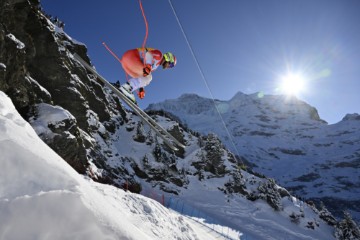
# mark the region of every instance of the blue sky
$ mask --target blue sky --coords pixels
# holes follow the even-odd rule
[[[239,91],[248,94],[259,92],[266,94],[282,94],[280,79],[289,72],[302,75],[304,81],[303,90],[296,94],[298,98],[317,108],[321,118],[330,123],[337,123],[348,113],[360,112],[360,1],[354,0],[196,0],[171,0],[212,93],[215,98],[228,101]],[[65,31],[73,38],[87,45],[89,56],[100,74],[110,81],[125,82],[125,74],[116,59],[111,56],[101,43],[106,42],[119,57],[127,50],[141,46],[145,35],[145,26],[138,0],[81,1],[65,0],[42,0],[41,4],[46,12],[65,22]],[[149,34],[146,46],[157,48],[164,52],[171,51],[177,56],[178,64],[174,69],[168,70],[159,69],[153,73],[153,81],[146,89],[146,98],[138,101],[141,108],[146,108],[148,104],[178,97],[184,93],[195,93],[204,97],[211,97],[175,17],[168,0],[142,0],[143,5],[149,25]]]

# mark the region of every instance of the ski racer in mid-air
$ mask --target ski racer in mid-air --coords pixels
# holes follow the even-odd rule
[[[121,63],[124,70],[127,74],[131,76],[127,83],[123,84],[120,88],[121,92],[123,93],[136,104],[136,100],[134,94],[131,92],[138,90],[138,95],[140,99],[143,99],[145,95],[144,87],[150,84],[152,77],[151,73],[155,70],[161,65],[163,69],[173,68],[176,64],[176,57],[172,53],[168,52],[163,54],[160,50],[155,49],[151,48],[139,48],[126,51],[123,55],[121,59]]]

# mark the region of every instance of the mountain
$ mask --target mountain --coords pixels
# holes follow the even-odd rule
[[[171,167],[173,170],[182,167],[194,173],[182,173],[186,186],[184,191],[178,185],[181,180],[172,179],[164,165],[159,160],[149,159],[143,170],[150,169],[153,177],[163,177],[163,181],[148,179],[151,183],[179,190],[179,198],[168,198],[168,205],[178,205],[182,208],[194,205],[191,211],[198,211],[193,218],[201,224],[167,209],[151,199],[127,192],[115,187],[93,182],[90,178],[80,175],[43,142],[42,142],[33,128],[19,114],[8,97],[0,91],[0,110],[1,132],[0,145],[1,154],[0,182],[2,187],[0,193],[0,239],[40,239],[44,238],[61,239],[218,239],[224,235],[230,239],[240,239],[240,235],[248,239],[276,239],[280,236],[290,239],[300,239],[309,237],[317,239],[333,239],[333,229],[322,216],[313,208],[290,196],[286,190],[277,186],[273,181],[257,177],[242,171],[229,173],[232,168],[236,167],[235,161],[219,146],[219,140],[212,136],[203,142],[205,149],[212,148],[211,152],[198,149],[189,156]],[[228,228],[225,235],[222,226],[215,226],[213,220],[208,218],[209,214],[235,229],[244,228],[243,234]],[[138,154],[131,153],[133,160],[126,159],[123,164],[137,164],[143,151],[148,150],[143,146],[139,146]],[[207,159],[218,161],[218,168],[214,168]],[[199,161],[199,154],[205,154],[206,160]],[[221,227],[222,235],[211,230]],[[179,202],[180,198],[190,203]],[[234,194],[226,195],[222,192],[230,192]],[[160,153],[159,158],[167,156]],[[211,211],[215,206],[218,211]],[[58,117],[63,115],[57,112]]]
[[[229,101],[212,100],[192,94],[184,94],[177,99],[169,100],[148,106],[148,110],[164,110],[175,116],[186,126],[203,134],[213,133],[217,134],[227,147],[237,154],[257,172],[273,178],[281,185],[286,187],[293,193],[306,199],[312,199],[318,202],[322,201],[338,216],[342,214],[342,210],[349,209],[360,221],[360,181],[359,177],[360,165],[360,114],[347,114],[339,123],[329,125],[319,117],[316,109],[308,104],[293,97],[252,94],[248,95],[239,92]]]
[[[0,160],[1,165],[0,172],[0,239],[18,240],[25,239],[118,239],[218,239],[214,235],[203,230],[204,226],[195,223],[190,219],[171,211],[155,201],[137,194],[133,194],[111,186],[97,183],[79,174],[39,138],[33,128],[18,113],[10,100],[4,93],[0,92],[0,149],[1,153]]]
[[[87,232],[94,231],[99,234],[110,232],[109,239],[121,239],[124,235],[131,239],[157,238],[170,239],[179,234],[179,239],[208,239],[212,232],[208,227],[222,226],[220,234],[224,238],[224,228],[231,236],[226,237],[233,239],[335,239],[344,234],[351,221],[341,224],[334,219],[324,205],[319,210],[311,203],[306,203],[296,198],[272,179],[246,171],[239,158],[235,157],[215,134],[202,135],[180,123],[172,116],[162,111],[152,111],[148,113],[187,147],[184,151],[173,152],[135,115],[125,107],[109,89],[104,87],[71,56],[75,52],[91,64],[85,45],[73,39],[65,33],[60,20],[52,18],[46,14],[36,0],[6,0],[0,2],[0,93],[2,146],[0,184],[5,187],[0,189],[0,226],[6,226],[0,233],[8,239],[17,239],[19,235],[33,236],[32,228],[36,233],[33,239],[38,239],[57,225],[64,227],[61,232],[84,239]],[[176,215],[148,199],[136,194],[124,193],[121,188],[155,198],[160,195],[162,204],[184,214]],[[199,234],[199,228],[183,220],[187,215],[203,225],[209,234]],[[40,139],[55,152],[50,151],[35,137],[33,130]],[[75,218],[77,214],[86,218],[83,225]],[[130,233],[138,222],[134,235]],[[37,222],[42,224],[47,223],[43,228]],[[95,227],[89,230],[88,225]],[[75,170],[71,170],[65,162]]]

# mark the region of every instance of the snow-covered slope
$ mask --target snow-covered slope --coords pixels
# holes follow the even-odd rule
[[[193,94],[185,94],[177,99],[169,100],[156,104],[150,105],[148,109],[165,110],[175,115],[190,128],[204,134],[211,132],[216,133],[229,148],[253,165],[254,170],[274,178],[282,185],[292,190],[298,195],[306,198],[321,199],[329,203],[333,202],[332,210],[345,210],[338,207],[339,201],[347,202],[348,206],[359,219],[360,187],[359,173],[360,169],[360,116],[356,114],[349,114],[339,123],[331,125],[320,119],[316,109],[297,99],[283,96],[264,96],[256,94],[249,95],[238,93],[229,101],[215,100],[217,108],[214,107],[214,102],[210,99],[203,98]],[[231,137],[227,134],[228,129]],[[218,116],[220,112],[222,119]]]
[[[186,218],[164,207],[160,204],[152,200],[136,194],[132,194],[111,186],[98,184],[80,175],[46,145],[39,138],[33,129],[17,112],[9,99],[4,93],[0,92],[0,184],[0,239],[12,240],[27,239],[31,240],[40,239],[136,239],[217,239],[214,235]]]
[[[333,239],[333,233],[334,229],[319,218],[318,212],[306,204],[289,195],[287,191],[272,183],[269,179],[257,177],[239,169],[237,164],[231,153],[223,149],[218,140],[212,135],[205,137],[206,141],[185,131],[181,131],[187,146],[182,158],[177,158],[163,150],[153,151],[155,136],[150,137],[146,132],[141,133],[148,136],[144,140],[147,144],[128,140],[136,138],[139,119],[135,116],[131,116],[126,128],[120,128],[112,137],[112,143],[107,145],[101,143],[102,149],[110,154],[108,161],[114,169],[124,167],[128,173],[142,186],[144,195],[150,188],[152,193],[165,194],[165,201],[172,202],[171,206],[179,210],[190,209],[185,213],[192,216],[208,217],[215,219],[222,224],[243,233],[245,239],[277,239],[281,238],[288,239]],[[154,116],[158,123],[168,129],[178,124],[166,117]],[[299,222],[294,224],[291,216],[298,218]],[[199,147],[199,142],[203,142],[203,147]],[[116,151],[120,153],[121,157],[115,155]],[[311,228],[314,223],[315,229]],[[209,218],[204,220],[209,222]]]
[[[0,183],[2,187],[0,191],[0,239],[41,239],[45,238],[58,239],[219,239],[219,235],[179,214],[167,209],[157,202],[136,194],[132,194],[111,186],[98,184],[78,174],[62,159],[40,140],[35,132],[27,122],[22,119],[4,93],[0,92],[0,146],[1,154]],[[333,239],[333,229],[319,218],[318,214],[305,204],[290,196],[282,198],[279,204],[281,211],[274,211],[264,200],[250,201],[242,195],[224,195],[218,188],[232,182],[229,177],[217,177],[211,173],[203,172],[206,181],[199,181],[197,176],[187,176],[187,191],[182,191],[178,197],[198,211],[208,213],[201,218],[211,215],[234,229],[245,229],[242,234],[231,231],[232,239],[240,239],[240,235],[247,239],[279,239],[279,237],[289,239]],[[242,171],[245,189],[249,192],[256,191],[258,184],[265,181]],[[200,152],[192,151],[185,157],[184,162],[177,165],[191,171],[192,160]],[[289,215],[295,216],[297,222],[290,222]],[[132,157],[138,159],[137,154],[133,152]],[[200,220],[207,224],[208,219]],[[53,120],[55,115],[49,115]],[[156,164],[153,160],[151,164]]]

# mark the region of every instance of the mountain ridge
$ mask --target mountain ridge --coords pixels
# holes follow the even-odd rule
[[[242,158],[252,166],[255,171],[274,178],[282,185],[290,189],[293,193],[306,198],[315,199],[319,202],[323,199],[325,203],[330,203],[337,215],[341,215],[340,211],[336,211],[336,205],[330,202],[342,203],[346,205],[345,209],[352,209],[359,220],[359,210],[353,202],[359,203],[359,192],[356,186],[360,186],[359,180],[356,176],[359,168],[360,120],[359,113],[347,114],[340,122],[330,125],[320,118],[316,109],[305,102],[293,97],[271,95],[247,94],[239,92],[229,101],[213,100],[192,94],[182,96],[177,99],[173,99],[150,105],[147,109],[156,110],[161,109],[174,115],[190,128],[203,134],[216,133],[229,149],[240,154]],[[191,105],[184,103],[184,96]],[[203,103],[207,104],[205,109]],[[232,148],[237,147],[236,151]]]

